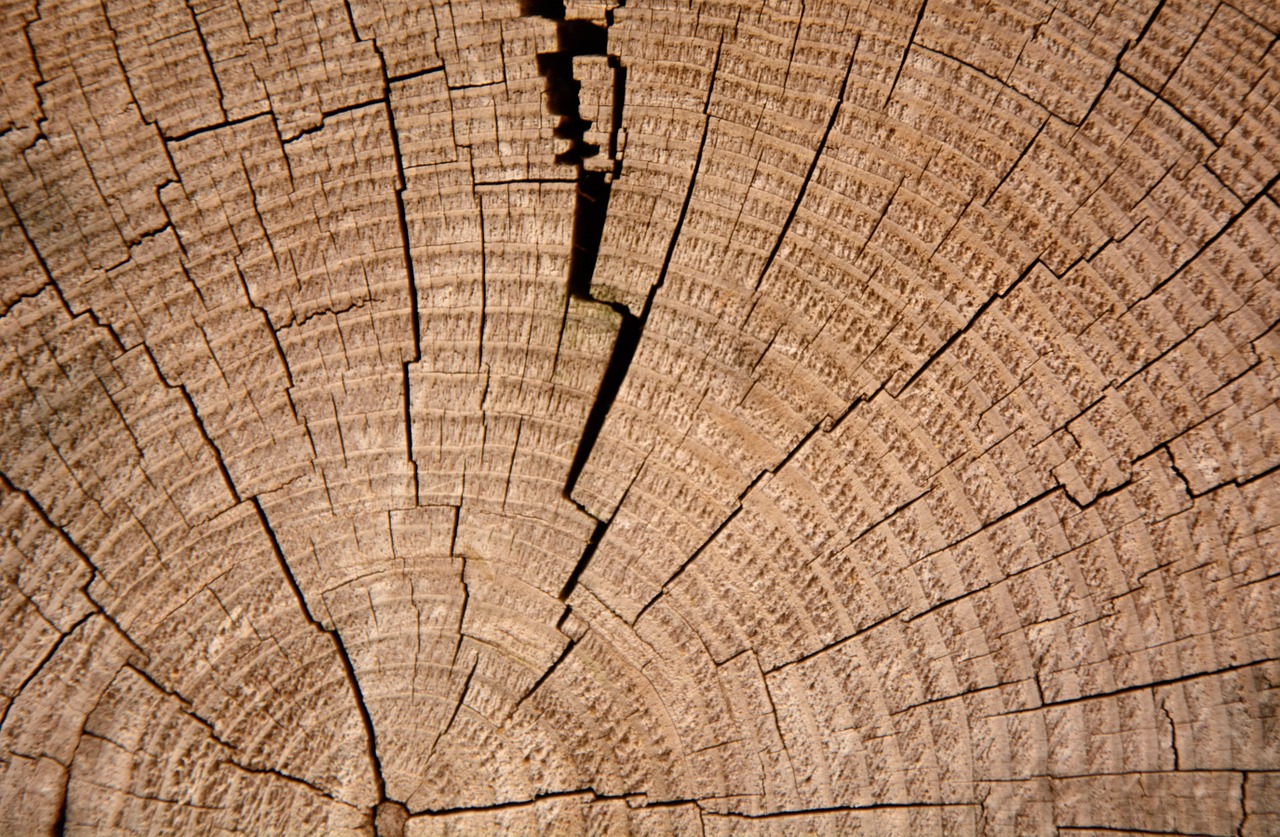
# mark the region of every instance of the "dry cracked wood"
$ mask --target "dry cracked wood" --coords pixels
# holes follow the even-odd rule
[[[0,34],[0,832],[849,834],[1280,834],[1280,15],[1271,0],[1086,2],[527,0],[289,0],[5,0]]]

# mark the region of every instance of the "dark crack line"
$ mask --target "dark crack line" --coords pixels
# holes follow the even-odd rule
[[[470,601],[470,589],[466,579],[467,565],[467,559],[465,555],[461,557],[462,566],[459,577],[463,590],[463,597],[459,612],[457,628],[458,640],[450,664],[451,669],[455,666],[463,643],[465,622]]]
[[[413,816],[428,819],[458,814],[485,812],[496,812],[533,806],[545,801],[581,797],[592,802],[622,801],[627,803],[629,809],[664,809],[689,806],[697,806],[704,801],[723,797],[708,796],[704,797],[685,797],[651,800],[643,793],[610,794],[598,792],[591,786],[579,788],[541,793],[528,798],[484,805],[429,809],[414,812]]]
[[[750,820],[760,820],[837,813],[851,813],[865,811],[894,810],[901,809],[942,809],[978,807],[978,802],[903,802],[901,803],[875,803],[864,805],[818,807],[806,809],[793,809],[757,814],[734,812],[719,812],[707,811],[708,815],[727,818]]]
[[[521,5],[522,14],[545,17],[556,22],[557,52],[537,54],[538,71],[545,78],[549,110],[562,118],[555,134],[572,142],[569,151],[557,156],[557,162],[574,164],[577,169],[574,214],[566,293],[561,329],[562,339],[557,345],[552,369],[558,368],[561,346],[573,298],[609,306],[620,318],[619,328],[567,475],[562,495],[597,523],[559,593],[560,601],[568,600],[603,537],[609,523],[592,514],[572,496],[573,489],[597,441],[633,359],[656,288],[651,289],[643,314],[638,318],[623,305],[594,299],[590,292],[607,215],[612,178],[599,171],[587,171],[583,159],[600,153],[599,146],[585,144],[583,137],[589,124],[580,117],[579,83],[573,76],[572,59],[582,55],[602,55],[613,70],[613,111],[608,154],[614,155],[625,94],[620,89],[626,77],[619,61],[607,53],[608,28],[585,20],[567,20],[564,4],[555,0],[525,0]],[[620,173],[620,162],[614,159],[613,173]]]
[[[803,201],[839,116],[860,42],[860,32],[855,39],[848,64],[832,111],[824,132],[813,156],[795,200],[768,255],[755,283],[753,290],[758,290],[773,264]]]
[[[250,767],[230,759],[223,759],[217,764],[226,765],[249,774],[268,776],[272,776],[293,784],[299,785],[310,791],[337,803],[345,805],[349,804],[319,787],[303,779],[283,772],[273,768],[262,768]]]
[[[90,578],[80,587],[80,592],[95,609],[98,614],[102,616],[137,650],[147,656],[122,628],[116,620],[94,597],[89,588],[95,580],[114,590],[112,586],[86,552],[64,527],[55,522],[42,504],[27,490],[16,486],[5,472],[0,471],[0,484],[10,491],[24,498],[27,504],[47,527],[56,534],[78,559],[90,571]]]
[[[338,630],[327,628],[313,616],[294,574],[286,559],[277,537],[268,520],[259,498],[255,496],[250,498],[263,529],[271,544],[273,553],[302,613],[315,629],[329,636],[341,661],[366,733],[369,759],[371,763],[378,802],[386,801],[386,788],[382,766],[378,752],[376,734],[370,713],[349,654]]]
[[[176,690],[163,685],[144,669],[130,662],[124,666],[141,678],[152,688],[169,699],[176,700],[181,706],[178,710],[205,729],[211,740],[232,753],[240,752],[240,748],[220,736],[214,724],[196,711],[194,703],[188,698]],[[252,767],[238,762],[231,758],[223,758],[217,764],[229,764],[245,772],[259,774],[274,775],[282,779],[303,785],[311,790],[336,802],[347,804],[337,797],[306,780],[271,767]],[[123,750],[128,750],[124,746],[117,744]],[[92,737],[94,733],[85,733]]]
[[[561,664],[575,647],[577,643],[577,639],[570,639],[557,657],[538,679],[526,692],[520,699],[512,711],[513,716],[521,707],[558,669]]]
[[[1173,758],[1173,770],[1180,770],[1180,757],[1177,739],[1177,728],[1176,723],[1168,709],[1167,704],[1167,698],[1160,701],[1159,707],[1169,724],[1170,730],[1171,747]]]
[[[1221,227],[1200,246],[1194,254],[1190,256],[1173,270],[1168,276],[1158,282],[1127,306],[1125,310],[1115,315],[1114,319],[1118,321],[1127,316],[1135,307],[1151,298],[1158,292],[1169,284],[1200,257],[1208,252],[1216,242],[1233,229],[1255,205],[1268,196],[1269,192],[1280,182],[1280,174],[1277,174],[1261,187],[1257,192],[1223,223]]]
[[[1036,144],[1050,120],[1047,116],[1040,124],[1031,138],[1023,147],[1016,158],[1006,170],[1000,180],[991,190],[982,203],[983,206],[989,206],[990,202],[1006,184],[1011,176],[1016,172],[1029,153]]]
[[[1053,701],[1044,700],[1042,706],[996,713],[995,717],[1041,711],[1045,709],[1071,705],[1149,690],[1248,669],[1274,662],[1277,658],[1266,658],[1246,663],[1234,664],[1207,671],[1197,672],[1184,675],[1106,691]]]
[[[437,735],[428,753],[426,760],[428,764],[435,755],[436,746],[448,735],[464,704],[479,662],[478,653],[473,660],[471,667],[460,691],[458,700],[446,724]]]
[[[647,601],[630,624],[635,625],[650,607],[666,594],[677,580],[705,550],[736,518],[743,510],[742,502],[766,477],[775,475],[789,465],[796,455],[805,448],[822,427],[821,421],[810,429],[775,465],[761,470],[737,496],[737,504],[729,513],[704,540],[663,583],[657,594]]]
[[[415,508],[420,506],[420,486],[418,468],[414,454],[411,401],[410,362],[405,362],[402,366],[402,385],[403,413],[406,453],[410,464],[414,490],[414,504]]]
[[[908,608],[902,608],[878,619],[866,625],[855,632],[795,659],[779,664],[768,669],[761,669],[762,675],[766,676],[786,668],[808,662],[822,655],[856,639],[902,615]]]
[[[531,806],[543,801],[568,798],[577,796],[590,797],[594,800],[611,799],[622,799],[626,797],[607,797],[599,795],[592,788],[583,788],[570,790],[549,792],[544,794],[539,794],[527,799],[496,803],[490,805],[472,806],[463,806],[433,809],[429,808],[414,812],[414,816],[420,816],[426,818],[464,813],[508,810]]]
[[[922,0],[913,28],[903,50],[903,54],[884,102],[880,110],[887,109],[903,70],[926,10],[928,0]]]
[[[92,610],[74,622],[65,632],[60,632],[60,635],[47,652],[36,664],[32,670],[17,687],[3,713],[0,713],[0,731],[3,731],[5,723],[11,710],[27,687],[42,672],[44,668],[54,657],[60,649],[65,641],[91,618],[100,614],[96,611]]]
[[[558,596],[560,602],[567,602],[575,589],[583,572],[595,553],[609,525],[606,521],[597,519],[590,537],[579,558],[566,580]],[[589,515],[582,506],[578,504],[578,508]]]
[[[930,487],[919,494],[886,511],[875,521],[870,523],[852,537],[847,537],[847,529],[837,533],[846,539],[836,547],[829,546],[830,540],[820,542],[817,546],[821,551],[803,563],[807,567],[819,561],[826,561],[848,549],[872,532],[892,520],[899,514],[930,495],[934,487]]]
[[[926,699],[915,702],[896,710],[892,710],[887,714],[891,719],[912,712],[921,708],[969,698],[998,690],[1027,681],[1024,677],[1022,680],[1002,681],[991,685],[971,688],[966,691]],[[1040,692],[1040,685],[1038,679],[1034,682]],[[1041,691],[1041,705],[1043,705],[1043,698]]]
[[[646,602],[631,621],[632,625],[638,624],[649,608],[670,591],[672,587],[693,563],[718,536],[735,520],[742,510],[742,506],[738,505],[729,514],[680,565],[668,578],[654,596]]]
[[[891,394],[897,399],[938,360],[959,340],[972,330],[974,326],[990,307],[1010,294],[1032,273],[1035,267],[1043,264],[1038,257],[1016,278],[1002,291],[997,291],[989,297],[975,310],[966,323],[956,330],[923,362],[897,391]]]
[[[199,135],[247,123],[259,118],[272,117],[272,112],[267,110],[193,129],[189,131],[169,137],[162,137],[166,143],[176,143],[183,142]]]
[[[192,29],[200,43],[203,56],[207,65],[219,99],[219,108],[225,121],[226,113],[226,98],[218,74],[216,65],[210,51],[207,39],[200,25],[199,15],[193,7],[193,0],[184,0],[184,6],[191,18],[192,24]]]
[[[389,111],[389,86],[386,82],[385,62],[382,73],[384,81],[383,95],[375,98],[362,101],[325,111],[321,111],[319,124],[312,127],[300,129],[296,133],[282,141],[282,145],[288,145],[304,137],[318,133],[325,128],[328,119],[380,104],[387,105]]]
[[[394,110],[391,105],[391,84],[438,70],[443,72],[443,67],[423,71],[398,78],[390,77],[385,56],[375,37],[369,41],[377,57],[383,81],[383,95],[380,101],[385,109],[396,173],[395,196],[398,228],[407,283],[412,333],[412,346],[411,357],[403,362],[403,391],[406,455],[411,467],[415,507],[420,504],[420,478],[413,448],[410,363],[419,363],[422,358],[421,323],[417,282],[404,195],[407,188],[400,137]],[[347,9],[354,35],[360,39],[348,2]]]
[[[1247,794],[1249,782],[1249,773],[1242,770],[1241,775],[1240,802],[1241,816],[1235,830],[1236,837],[1243,837],[1248,818],[1249,810],[1248,796]]]

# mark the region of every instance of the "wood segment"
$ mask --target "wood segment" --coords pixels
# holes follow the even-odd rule
[[[1280,17],[1268,2],[770,2],[358,0],[307,3],[33,0],[0,10],[0,832],[666,833],[1277,834],[1280,625]]]

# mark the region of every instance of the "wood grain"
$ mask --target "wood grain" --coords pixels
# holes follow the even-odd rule
[[[1280,834],[1280,781],[1280,14],[1268,0],[1121,3],[579,0],[228,2],[220,0],[13,0],[0,14],[0,832],[20,833],[709,834]]]

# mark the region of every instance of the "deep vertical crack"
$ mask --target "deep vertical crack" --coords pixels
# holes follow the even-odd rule
[[[421,327],[417,283],[413,260],[404,194],[407,185],[399,134],[391,101],[391,80],[388,74],[385,56],[375,39],[371,43],[377,57],[383,78],[384,101],[396,173],[395,200],[405,274],[408,286],[409,307],[411,320],[412,348],[410,358],[403,362],[403,391],[406,453],[411,469],[415,508],[420,502],[420,489],[418,469],[414,454],[411,415],[411,382],[409,364],[421,361]]]
[[[584,424],[583,431],[566,479],[565,496],[572,500],[572,491],[591,452],[628,371],[640,338],[649,305],[639,318],[621,303],[602,303],[610,306],[621,318],[620,326],[594,401]],[[569,289],[571,297],[596,302],[589,292],[606,218],[611,185],[603,173],[581,171],[575,206],[573,245],[569,268]]]
[[[718,45],[703,110],[704,124],[689,182],[657,279],[648,291],[642,310],[638,316],[619,303],[608,303],[622,319],[612,352],[588,417],[566,481],[564,496],[585,514],[595,517],[571,495],[578,479],[590,456],[628,372],[651,312],[656,295],[665,283],[694,192],[710,129],[710,104],[714,96],[716,76],[723,48],[723,39]],[[607,192],[602,196],[592,194],[591,189],[601,189],[610,182],[605,178],[602,186],[594,186],[579,166],[580,174],[578,210],[575,216],[575,233],[579,230],[579,218],[583,218],[583,237],[595,234],[597,222],[602,233],[607,211]],[[568,600],[607,530],[610,521],[597,518],[597,525],[560,593],[561,602]],[[577,273],[571,262],[570,290],[580,292],[586,300],[600,302],[589,295],[590,281]],[[586,278],[593,272],[599,246],[598,234],[591,247],[583,240],[581,250],[590,261],[590,270],[582,270]],[[598,221],[590,217],[591,211],[600,213]],[[579,258],[580,249],[575,247],[574,256]],[[590,200],[584,208],[584,194]],[[621,117],[615,113],[615,125]]]
[[[709,106],[713,95],[723,42],[718,47],[703,111],[704,125],[688,186],[657,279],[648,292],[640,313],[636,315],[623,305],[595,300],[590,294],[590,279],[593,273],[606,217],[611,181],[605,177],[593,178],[594,172],[581,174],[575,217],[575,246],[570,268],[570,292],[583,299],[610,305],[621,318],[620,328],[596,397],[589,414],[566,481],[564,495],[586,512],[572,497],[573,489],[598,439],[599,433],[628,373],[658,292],[665,282],[694,191],[710,127]],[[620,113],[615,110],[615,126],[620,120]],[[573,588],[567,585],[562,600]],[[571,579],[576,581],[580,568]]]
[[[556,156],[557,162],[574,165],[578,171],[563,323],[567,321],[571,300],[576,299],[609,306],[620,318],[619,330],[567,474],[563,495],[583,513],[595,517],[572,497],[573,489],[589,457],[629,369],[653,296],[652,289],[640,318],[622,304],[595,299],[590,292],[606,220],[613,178],[622,172],[617,155],[617,140],[625,94],[622,88],[626,73],[617,56],[608,55],[608,26],[611,15],[604,26],[587,20],[566,20],[566,6],[556,0],[522,0],[521,14],[546,18],[556,22],[557,52],[537,54],[538,71],[545,78],[548,107],[552,114],[561,116],[555,135],[570,142],[568,150]],[[581,117],[579,95],[581,85],[573,74],[573,58],[586,55],[604,56],[613,73],[612,118],[607,149],[585,142],[584,135],[591,124]],[[605,533],[609,522],[597,518],[595,528],[563,586],[559,598],[567,601]],[[582,161],[603,151],[614,161],[610,172],[589,170]]]

